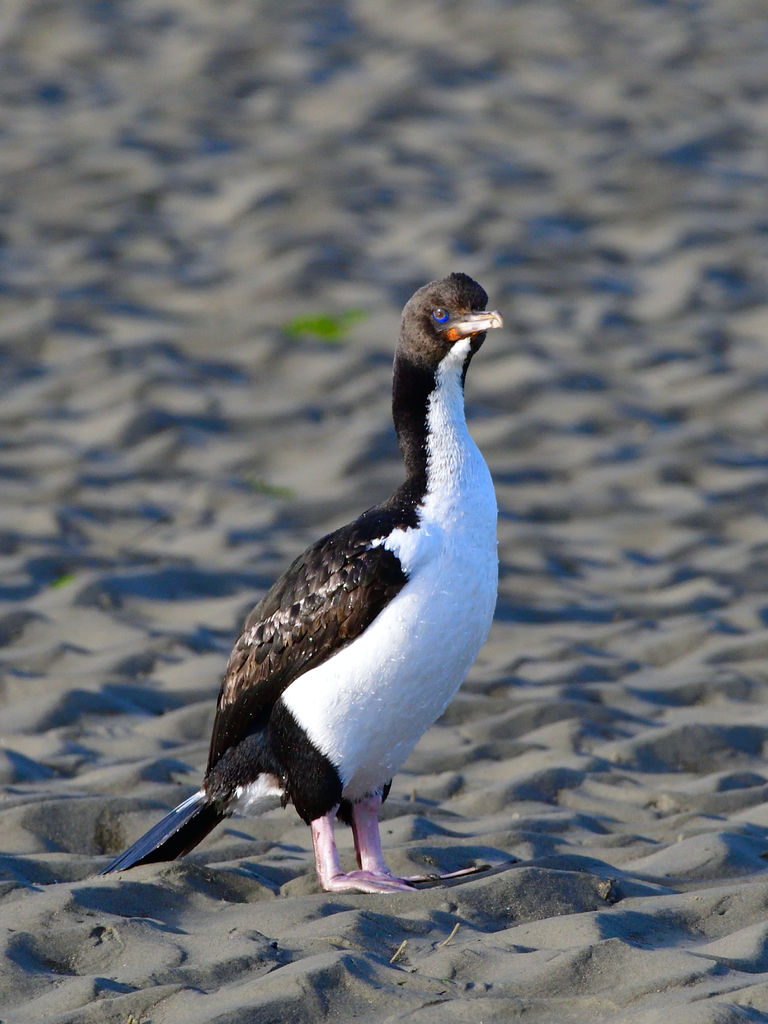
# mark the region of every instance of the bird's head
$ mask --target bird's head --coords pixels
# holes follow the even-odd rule
[[[496,311],[486,311],[487,295],[483,288],[465,273],[453,273],[444,279],[427,284],[415,292],[404,308],[401,324],[400,350],[415,364],[435,371],[452,349],[465,368],[469,358],[479,349],[485,339],[486,331],[503,325],[502,316]]]

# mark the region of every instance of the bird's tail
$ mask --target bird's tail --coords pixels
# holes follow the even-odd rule
[[[226,815],[213,804],[201,789],[171,811],[159,822],[105,868],[100,874],[107,874],[141,864],[172,860],[185,854],[195,847]]]

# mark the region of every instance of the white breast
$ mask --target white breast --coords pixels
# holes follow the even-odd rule
[[[356,799],[381,786],[398,770],[425,730],[439,717],[458,689],[488,634],[496,601],[497,579],[496,502],[489,470],[465,427],[461,373],[467,342],[459,342],[440,365],[429,408],[428,485],[416,529],[398,530],[378,542],[397,554],[410,580],[358,639],[323,664],[299,677],[285,692],[282,699],[317,748],[338,768],[347,798]]]

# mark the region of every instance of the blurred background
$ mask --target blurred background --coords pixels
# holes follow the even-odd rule
[[[653,669],[650,689],[677,703],[702,685],[750,691],[745,658],[763,682],[765,640],[735,653],[718,649],[717,669],[679,664],[704,644],[762,630],[768,527],[765,516],[768,359],[766,160],[768,22],[760,0],[691,3],[629,2],[322,3],[9,0],[2,13],[2,246],[0,256],[2,637],[9,746],[38,766],[7,772],[76,775],[84,766],[134,750],[131,728],[123,751],[98,716],[186,708],[190,735],[204,737],[223,658],[248,606],[304,544],[386,495],[402,474],[389,417],[390,366],[402,302],[423,282],[460,269],[480,279],[508,324],[474,363],[467,394],[473,429],[493,469],[500,499],[502,578],[497,627],[484,657],[485,676],[525,686],[601,684]]]
[[[129,563],[204,562],[248,566],[277,546],[275,567],[301,538],[278,536],[294,522],[325,527],[384,494],[400,474],[388,418],[389,366],[402,302],[423,282],[459,268],[480,279],[510,326],[477,360],[469,395],[478,435],[495,465],[511,563],[536,571],[545,548],[554,575],[630,545],[618,521],[632,511],[631,539],[642,566],[692,523],[718,543],[717,511],[739,491],[749,538],[763,507],[753,475],[765,464],[766,154],[768,20],[760,0],[688,3],[636,2],[316,3],[8,0],[2,15],[0,321],[4,598],[12,602],[96,576],[101,593],[118,600],[104,573]],[[594,535],[563,537],[550,525],[579,515]]]
[[[634,893],[727,883],[765,871],[768,787],[768,517],[768,206],[768,20],[764,0],[409,0],[326,2],[259,0],[5,0],[0,11],[0,772],[4,788],[0,895],[32,915],[28,934],[7,939],[12,971],[0,995],[23,1006],[32,992],[79,1007],[103,990],[78,988],[79,976],[112,972],[138,993],[164,980],[142,938],[135,959],[98,950],[78,907],[119,929],[128,910],[104,888],[70,889],[199,783],[220,676],[244,614],[301,548],[388,494],[402,477],[390,416],[391,362],[403,303],[417,286],[458,269],[478,278],[505,319],[474,362],[466,387],[471,428],[491,467],[499,495],[501,576],[497,623],[465,687],[393,784],[385,845],[401,871],[433,841],[447,869],[475,858],[527,857],[552,900],[525,912],[489,883],[485,934],[509,926],[498,907],[535,917],[586,910],[551,867],[576,872],[591,895],[594,877],[630,878]],[[233,879],[251,878],[248,900],[309,893],[306,914],[316,915],[308,833],[295,814],[220,829],[195,857],[224,866],[211,898],[233,914]],[[585,955],[565,989],[594,1021],[590,985],[620,986],[638,977],[630,952],[612,974]],[[179,873],[164,948],[200,933],[193,911],[207,886]],[[648,957],[647,998],[678,981],[680,1001],[711,995],[712,977],[696,988],[663,951]],[[374,972],[360,1006],[395,969],[369,952],[365,928],[349,940]],[[148,902],[132,914],[162,917],[169,885],[120,890]],[[763,938],[743,955],[749,983],[766,970]],[[185,983],[211,991],[225,975],[212,968]],[[296,959],[316,949],[290,918]],[[701,927],[738,928],[701,906]],[[226,929],[201,955],[220,956],[235,928]],[[698,943],[682,924],[669,943]],[[436,987],[455,969],[436,965]],[[55,943],[38,947],[50,920]]]

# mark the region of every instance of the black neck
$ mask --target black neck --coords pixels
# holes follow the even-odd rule
[[[422,491],[426,489],[427,455],[427,412],[429,397],[435,388],[435,377],[432,371],[415,363],[402,353],[397,353],[394,364],[392,410],[394,423],[399,445],[405,465],[407,479]]]

